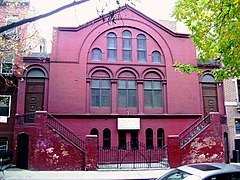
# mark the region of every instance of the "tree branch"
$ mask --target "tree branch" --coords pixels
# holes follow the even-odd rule
[[[68,4],[54,10],[44,14],[29,18],[21,20],[17,22],[14,22],[8,25],[0,27],[0,33],[1,33],[8,30],[22,25],[28,23],[44,18],[48,17],[49,16],[59,12],[70,7],[81,4],[90,0],[86,0],[76,1],[74,0],[72,3]]]

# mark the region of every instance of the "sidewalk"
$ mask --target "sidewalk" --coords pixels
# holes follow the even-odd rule
[[[169,171],[169,169],[160,169],[132,170],[109,170],[87,171],[36,171],[24,170],[16,168],[12,168],[5,170],[4,173],[0,172],[0,180],[22,180],[20,179],[29,180],[29,179],[36,180],[94,180],[92,179],[98,180],[123,179],[154,179]]]

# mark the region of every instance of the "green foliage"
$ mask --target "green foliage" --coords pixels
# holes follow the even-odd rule
[[[219,62],[221,63],[222,67],[218,69],[214,69],[212,73],[218,81],[219,80],[226,79],[230,77],[237,78],[240,76],[240,24],[239,20],[240,16],[240,0],[177,0],[173,14],[178,21],[182,21],[187,26],[191,33],[191,37],[193,41],[196,46],[199,60],[200,58],[203,62],[215,58],[220,58]]]

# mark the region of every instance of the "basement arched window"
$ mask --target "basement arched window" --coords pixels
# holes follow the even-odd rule
[[[153,149],[153,130],[151,128],[147,128],[149,129],[146,129],[146,134],[145,132],[146,136],[146,149]]]
[[[164,129],[160,128],[157,130],[157,142],[158,148],[163,148],[164,146]]]
[[[110,129],[106,128],[105,130],[104,128],[103,135],[103,149],[110,149],[111,143],[111,133]]]

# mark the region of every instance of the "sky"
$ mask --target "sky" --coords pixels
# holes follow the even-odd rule
[[[69,8],[58,13],[38,21],[39,25],[41,28],[41,32],[44,38],[48,39],[48,45],[47,50],[50,51],[50,41],[52,34],[52,28],[54,27],[65,26],[76,27],[98,17],[97,10],[102,8],[103,6],[106,10],[104,14],[112,10],[117,8],[116,0],[90,0],[88,1],[73,7]],[[136,6],[132,6],[144,14],[155,20],[174,20],[174,18],[170,15],[174,7],[176,0],[132,0]],[[73,0],[31,0],[31,3],[35,8],[38,13],[41,14],[51,11],[66,4],[73,2]],[[178,32],[186,32],[186,28],[181,24],[177,25]],[[120,0],[122,6],[129,0]],[[106,8],[105,3],[109,6]]]

